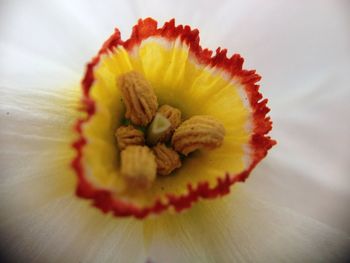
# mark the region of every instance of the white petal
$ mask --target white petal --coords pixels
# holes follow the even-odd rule
[[[15,48],[21,52],[25,52],[31,55],[35,55],[39,58],[43,58],[81,74],[87,61],[96,54],[103,42],[113,31],[116,26],[123,28],[123,32],[129,34],[132,26],[137,20],[130,5],[115,1],[104,4],[98,3],[94,4],[83,1],[70,1],[65,0],[61,1],[29,1],[24,3],[17,1],[8,1],[1,4],[1,21],[2,25],[0,29],[1,37],[0,42]]]
[[[72,133],[73,121],[77,116],[76,109],[78,105],[77,89],[58,89],[54,91],[40,87],[32,89],[1,88],[0,99],[0,117],[1,127],[0,136],[1,146],[0,157],[2,170],[1,177],[1,202],[2,211],[6,214],[16,216],[18,212],[31,210],[50,201],[55,198],[72,192],[74,188],[74,176],[68,167],[73,155],[70,145],[73,139]]]
[[[342,262],[347,258],[346,249],[350,242],[350,238],[327,226],[309,218],[302,216],[280,207],[273,206],[257,200],[252,194],[244,191],[242,187],[237,187],[230,196],[220,200],[206,201],[198,204],[189,211],[180,215],[163,217],[149,220],[145,222],[145,234],[148,240],[150,251],[150,259],[156,262],[331,262]]]
[[[138,222],[126,219],[120,219],[102,214],[98,210],[87,207],[86,203],[79,202],[72,196],[68,196],[52,202],[48,205],[28,215],[0,225],[0,228],[6,248],[4,256],[10,261],[47,262],[144,262],[145,258],[142,252],[142,225]]]
[[[349,111],[348,100],[350,96],[349,90],[344,88],[338,83],[337,90],[329,89],[335,79],[319,84],[320,94],[313,94],[286,104],[283,111],[281,106],[275,110],[282,110],[274,115],[274,137],[278,140],[278,144],[270,153],[268,158],[254,170],[245,186],[252,189],[261,195],[261,197],[277,204],[289,207],[303,214],[311,216],[325,223],[343,230],[350,234],[350,215],[348,211],[348,205],[350,201],[350,179],[348,175],[349,167],[348,145],[350,145],[350,125],[344,121],[344,113]]]
[[[302,72],[299,67],[287,74],[295,74],[295,81],[290,81],[280,87],[281,92],[285,92],[285,95],[271,96],[271,113],[274,124],[272,135],[278,141],[278,145],[270,152],[269,156],[253,173],[247,182],[247,186],[260,194],[264,199],[293,209],[303,214],[308,215],[332,226],[350,233],[348,206],[350,199],[350,193],[349,160],[348,151],[350,128],[349,122],[343,120],[349,109],[350,91],[347,86],[350,81],[350,62],[343,59],[350,56],[349,50],[344,47],[350,43],[343,39],[347,34],[343,32],[344,26],[341,22],[343,18],[340,11],[339,15],[333,14],[332,24],[328,25],[329,19],[317,18],[325,22],[315,26],[308,32],[317,32],[322,29],[327,36],[333,36],[323,41],[319,39],[314,40],[320,44],[309,53],[306,46],[304,51],[300,51],[301,54],[308,54],[304,66],[310,68],[308,72]],[[324,11],[328,16],[337,9],[331,7],[329,12]],[[333,52],[329,52],[327,47],[332,47]],[[339,27],[331,30],[330,26]],[[322,36],[315,33],[320,39]]]

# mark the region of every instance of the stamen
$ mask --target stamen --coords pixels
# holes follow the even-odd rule
[[[225,134],[225,129],[221,122],[211,116],[207,115],[196,115],[185,121],[176,129],[174,134],[172,138],[172,145],[176,151],[185,155],[186,156],[190,153],[196,150],[201,149],[214,149],[221,146],[223,142]]]
[[[121,152],[121,172],[122,176],[126,179],[130,186],[134,186],[139,187],[145,189],[149,188],[152,184],[156,177],[156,173],[157,167],[154,154],[152,152],[147,146],[129,146]]]
[[[144,136],[143,132],[135,128],[131,125],[127,125],[129,126],[122,126],[117,129],[115,133],[115,137],[116,137],[119,150],[124,150],[127,146],[134,145],[144,145]]]
[[[125,118],[130,119],[133,124],[138,125],[144,126],[148,125],[156,113],[158,106],[157,98],[149,82],[145,79],[143,75],[135,71],[131,71],[127,73],[120,76],[118,80],[118,84],[121,92],[126,109]]]
[[[178,168],[181,167],[181,161],[178,153],[171,148],[163,144],[158,144],[158,145],[152,148],[154,154],[156,159],[157,167],[157,174],[163,176],[168,175],[173,171]]]

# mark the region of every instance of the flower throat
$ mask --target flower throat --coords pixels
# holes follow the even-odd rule
[[[115,135],[120,153],[120,163],[121,175],[129,187],[136,187],[146,189],[150,188],[158,176],[171,176],[173,172],[181,167],[181,159],[185,158],[192,152],[202,149],[213,149],[221,146],[225,135],[225,130],[223,125],[217,120],[211,116],[207,115],[199,115],[193,116],[186,120],[182,120],[181,114],[180,110],[170,105],[163,105],[159,106],[156,94],[147,80],[139,73],[135,71],[131,71],[120,76],[118,80],[118,87],[121,91],[123,102],[126,108],[124,124],[116,129]]]

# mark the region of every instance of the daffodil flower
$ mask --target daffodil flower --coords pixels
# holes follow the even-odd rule
[[[210,46],[218,43],[239,49],[254,68],[262,67],[263,79],[253,71],[246,70],[241,55],[227,56],[227,49],[217,49],[215,54],[200,46],[198,30],[169,21],[163,24],[149,18],[139,20],[130,37],[123,41],[120,34],[131,29],[133,14],[127,19],[127,10],[142,10],[137,16],[158,15],[139,2],[140,9],[127,3],[92,6],[78,3],[73,7],[70,2],[44,3],[7,3],[3,4],[0,51],[1,119],[1,213],[0,230],[2,235],[1,256],[9,261],[52,262],[216,262],[345,261],[349,236],[346,222],[347,178],[343,178],[345,161],[344,143],[334,148],[329,139],[325,142],[303,125],[305,120],[312,128],[329,127],[316,112],[334,98],[340,108],[349,91],[341,86],[346,76],[338,82],[336,96],[316,88],[305,95],[299,86],[318,85],[317,73],[339,72],[349,64],[344,55],[350,53],[345,39],[345,17],[341,8],[330,3],[322,4],[302,30],[287,21],[315,8],[305,5],[300,11],[297,4],[291,4],[284,16],[275,15],[280,5],[271,4],[271,10],[261,6],[263,12],[252,16],[259,5],[209,4],[197,14],[198,4],[186,3],[182,14],[165,10],[179,10],[176,4],[158,2],[162,16],[174,16],[201,29],[201,40]],[[181,166],[169,175],[157,178],[149,188],[138,189],[127,186],[120,176],[120,150],[116,145],[115,132],[124,120],[125,106],[117,83],[119,77],[130,71],[140,72],[153,88],[160,105],[170,105],[180,109],[184,119],[199,115],[210,115],[222,123],[226,132],[222,144],[214,150],[199,150],[184,158]],[[299,42],[289,43],[301,32],[313,32],[314,38],[305,38],[300,50],[322,35],[315,31],[326,18],[333,18],[334,24],[324,24],[323,30],[338,41],[319,41],[320,47],[302,54],[317,58],[327,44],[336,43],[337,49],[328,60],[344,67],[321,67],[308,71],[310,78],[303,74],[304,64],[294,57],[297,53],[289,48],[297,46]],[[258,90],[260,82],[271,101],[273,118],[277,128],[274,134],[280,144],[265,161],[257,165],[275,143],[268,134],[272,126],[266,102]],[[329,157],[329,164],[314,163],[324,157],[318,147],[325,147],[326,157],[330,150],[340,158],[336,161]],[[116,29],[96,55],[96,51],[109,33],[105,27],[119,25],[122,30]],[[343,124],[334,134],[344,140],[349,127]],[[221,10],[226,26],[211,14],[214,8]],[[250,21],[256,26],[265,25],[250,36]],[[289,32],[270,19],[270,15],[289,28]],[[284,36],[270,35],[271,24],[277,27],[273,31]],[[338,119],[335,114],[326,120],[330,123]],[[305,65],[319,66],[304,58]],[[327,176],[328,171],[334,171],[333,181]],[[231,17],[232,7],[238,12]],[[327,94],[313,100],[321,92]],[[234,27],[244,22],[245,27]],[[93,57],[85,69],[84,64]],[[329,189],[317,187],[330,185]],[[107,7],[115,7],[115,13]]]
[[[83,90],[83,104],[85,116],[77,120],[76,129],[79,136],[75,142],[76,156],[72,163],[78,177],[77,195],[94,200],[95,205],[105,212],[111,211],[117,216],[133,216],[143,218],[151,213],[156,214],[169,209],[180,211],[190,206],[201,198],[214,198],[229,193],[232,184],[246,179],[251,171],[275,143],[267,134],[271,129],[271,120],[266,115],[269,111],[266,105],[267,101],[259,92],[257,82],[261,77],[254,72],[242,69],[243,58],[236,54],[230,58],[226,57],[227,50],[218,48],[215,54],[199,45],[199,30],[193,30],[188,26],[176,25],[174,18],[159,28],[155,20],[149,18],[138,22],[128,40],[122,42],[118,28],[104,44],[98,55],[88,65],[82,82]],[[223,143],[214,151],[205,151],[189,157],[183,162],[183,166],[171,176],[157,178],[150,189],[138,189],[134,187],[124,190],[125,184],[118,169],[118,158],[120,154],[115,145],[114,131],[122,121],[124,109],[121,92],[117,82],[118,78],[132,71],[141,72],[151,84],[160,104],[171,105],[181,110],[185,119],[194,116],[212,116],[220,120],[227,134]],[[207,136],[209,131],[204,128],[209,127],[207,122],[201,129],[199,135],[195,133],[196,126],[201,124],[195,123],[189,136]],[[123,96],[124,101],[137,99],[135,91],[128,91],[128,96]],[[148,106],[145,102],[140,106],[141,114],[143,108]],[[211,139],[207,138],[205,143],[210,144]],[[131,99],[133,93],[136,98]]]

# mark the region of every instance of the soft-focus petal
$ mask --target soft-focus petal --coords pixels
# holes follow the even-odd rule
[[[143,254],[142,226],[140,222],[129,220],[117,220],[113,217],[107,216],[94,209],[89,209],[86,204],[77,202],[71,194],[69,196],[58,199],[41,208],[6,222],[2,222],[0,226],[0,230],[3,236],[2,242],[6,245],[2,255],[10,262],[20,262],[24,261],[29,262],[145,262],[145,257]]]
[[[239,39],[232,44],[246,56],[248,65],[252,63],[262,70],[262,88],[270,98],[271,114],[274,124],[273,137],[279,141],[279,146],[272,151],[267,160],[258,168],[245,186],[258,192],[262,197],[279,205],[285,206],[350,233],[350,214],[347,209],[350,199],[349,157],[348,151],[350,128],[349,122],[345,121],[349,106],[350,92],[349,88],[350,78],[350,42],[348,4],[344,1],[311,1],[305,2],[279,1],[263,7],[247,23],[244,38]]]
[[[76,90],[65,87],[60,88],[58,93],[41,86],[27,86],[26,91],[15,86],[0,88],[0,121],[1,125],[0,138],[1,147],[0,160],[2,170],[1,175],[1,202],[2,218],[8,218],[15,217],[24,212],[28,212],[40,206],[48,203],[53,199],[72,192],[75,181],[73,174],[69,170],[68,163],[72,155],[68,146],[71,135],[70,126],[76,114],[74,108],[78,106]]]
[[[313,217],[321,221],[350,233],[350,215],[348,208],[350,201],[349,153],[350,138],[349,140],[350,128],[348,122],[344,121],[345,113],[349,111],[348,101],[350,97],[350,92],[345,83],[349,83],[350,79],[342,85],[339,83],[342,76],[338,78],[333,78],[329,81],[324,81],[316,88],[320,95],[308,95],[287,104],[284,108],[291,108],[295,110],[286,112],[284,116],[276,113],[275,137],[280,139],[280,147],[269,156],[269,161],[262,164],[256,171],[257,177],[252,176],[247,186],[276,204],[287,206],[299,212]],[[337,89],[328,88],[337,82]]]
[[[222,199],[198,203],[186,213],[173,217],[166,215],[153,219],[147,219],[144,224],[145,238],[150,249],[150,258],[157,262],[300,262],[345,262],[347,245],[350,239],[342,233],[314,220],[295,213],[287,209],[270,205],[255,198],[254,193],[246,192],[241,185],[236,187],[232,194]]]
[[[42,58],[58,65],[64,66],[65,68],[79,73],[83,68],[85,57],[93,54],[96,41],[86,27],[81,23],[75,21],[75,17],[67,12],[61,12],[64,6],[54,2],[38,1],[29,1],[25,2],[19,1],[5,1],[1,6],[1,43],[15,48],[20,52],[24,52],[38,58]]]

